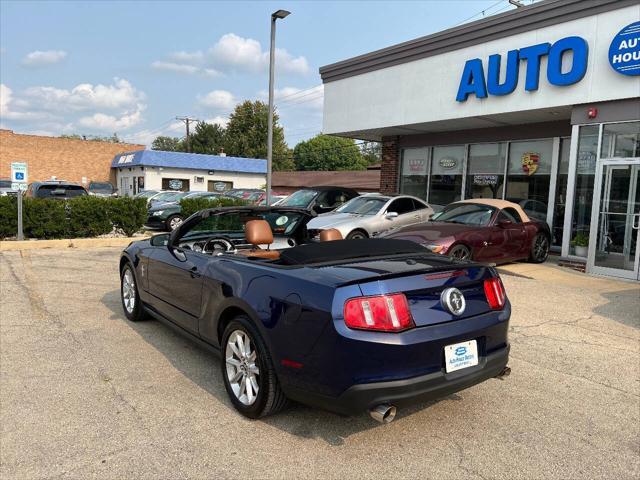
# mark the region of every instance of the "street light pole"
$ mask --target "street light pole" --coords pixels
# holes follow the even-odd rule
[[[267,157],[267,171],[266,194],[266,205],[271,206],[272,171],[273,141],[273,124],[274,102],[274,78],[275,56],[275,45],[276,23],[277,19],[283,19],[291,13],[284,10],[279,10],[271,14],[271,27],[270,50],[269,77],[268,121]]]

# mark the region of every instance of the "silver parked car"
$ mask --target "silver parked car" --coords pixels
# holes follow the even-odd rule
[[[422,200],[415,197],[404,195],[387,196],[378,194],[366,194],[350,200],[332,212],[321,214],[306,225],[312,237],[319,236],[319,231],[327,229],[339,229],[344,239],[357,239],[371,237],[391,229],[413,224],[426,222],[434,212],[432,208]]]

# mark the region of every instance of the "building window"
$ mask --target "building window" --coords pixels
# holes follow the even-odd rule
[[[530,218],[546,222],[547,203],[549,198],[553,145],[552,139],[515,142],[510,143],[508,173],[505,199],[520,204]]]
[[[567,189],[568,181],[570,145],[571,141],[570,137],[560,139],[560,151],[556,184],[555,205],[553,213],[552,226],[552,246],[561,247],[562,241]]]
[[[470,146],[465,192],[465,198],[502,198],[503,194],[504,174],[506,155],[506,143],[492,143],[490,144],[478,144]]]
[[[579,130],[575,182],[575,188],[574,201],[571,226],[571,240],[575,239],[577,235],[589,236],[596,164],[599,126],[595,125],[581,126]],[[575,255],[575,249],[572,245],[570,254]]]
[[[429,189],[429,202],[436,205],[445,205],[460,200],[462,191],[463,167],[465,152],[465,145],[451,146],[434,147],[432,156],[430,186]]]
[[[162,190],[189,191],[190,187],[190,182],[188,179],[166,178],[162,178]]]
[[[233,182],[228,181],[214,180],[208,180],[207,191],[212,192],[224,192],[233,189]]]
[[[412,195],[422,199],[426,199],[427,192],[428,158],[429,148],[412,148],[403,150],[402,159],[402,168],[400,180],[400,191],[405,194]]]
[[[630,122],[628,123],[621,123],[604,125],[603,132],[601,154],[601,158],[627,158],[640,157],[640,122]]]

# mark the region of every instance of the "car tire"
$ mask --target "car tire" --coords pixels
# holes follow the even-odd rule
[[[168,231],[172,231],[176,228],[181,225],[184,219],[181,215],[174,214],[174,215],[169,216],[165,221],[165,225]]]
[[[550,246],[549,243],[549,238],[543,233],[538,233],[534,238],[532,244],[529,257],[529,261],[532,263],[543,263],[548,259]]]
[[[271,356],[257,329],[246,315],[238,315],[225,328],[222,338],[221,347],[221,370],[226,390],[235,408],[243,415],[251,419],[255,419],[273,414],[281,410],[287,405],[288,401],[281,388],[274,368]],[[244,352],[240,346],[244,344]]]
[[[368,238],[368,237],[367,233],[361,230],[355,230],[351,232],[346,236],[347,241],[348,240],[363,239]]]
[[[135,274],[133,268],[130,263],[127,262],[121,272],[121,301],[124,312],[127,319],[134,322],[144,320],[146,316],[145,312],[140,300]]]
[[[447,254],[449,257],[461,260],[472,260],[472,254],[470,250],[466,245],[459,244],[452,247]]]

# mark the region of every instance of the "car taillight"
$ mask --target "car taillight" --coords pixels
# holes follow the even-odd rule
[[[484,280],[484,289],[487,301],[492,310],[499,310],[503,308],[505,304],[506,298],[506,293],[499,277],[495,277]]]
[[[349,328],[356,329],[376,330],[390,332],[398,332],[415,326],[411,314],[405,294],[400,293],[394,294],[353,298],[346,301],[344,308],[344,319],[346,324]]]

